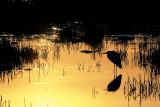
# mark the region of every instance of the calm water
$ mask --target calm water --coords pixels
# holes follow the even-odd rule
[[[68,31],[69,25],[62,27],[52,27],[51,32],[52,33],[46,34],[33,35],[29,37],[17,38],[10,34],[5,34],[1,35],[1,42],[0,49],[4,51],[1,52],[0,73],[0,107],[123,107],[148,107],[152,106],[157,107],[160,105],[160,94],[159,71],[160,66],[158,62],[160,58],[159,52],[159,37],[154,37],[150,36],[142,37],[145,36],[141,34],[133,35],[103,35],[103,37],[95,39],[91,37],[83,40],[80,38],[84,35],[83,29],[77,26],[71,30],[76,37],[77,38],[72,38],[72,36],[66,36],[66,34],[71,35]],[[122,63],[122,67],[121,69],[117,67],[117,75],[122,75],[119,88],[115,91],[108,91],[107,88],[108,84],[115,78],[114,65],[109,59],[106,54],[101,54],[108,51],[114,51],[119,52]],[[100,41],[102,42],[95,42]]]

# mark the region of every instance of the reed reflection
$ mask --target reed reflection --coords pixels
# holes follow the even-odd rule
[[[157,101],[157,97],[160,101],[160,90],[159,75],[156,75],[152,72],[144,72],[144,75],[142,80],[142,75],[139,74],[139,79],[137,79],[137,78],[133,76],[132,79],[128,76],[128,78],[125,82],[124,89],[124,93],[125,97],[128,101],[128,107],[129,105],[130,100],[139,100],[139,104],[141,107],[141,103],[144,101],[146,101],[150,99],[150,100],[155,99],[153,100]]]
[[[158,63],[159,59],[159,38],[157,37],[152,37],[154,38],[148,37],[150,38],[137,38],[140,42],[136,44],[133,44],[134,46],[133,45],[134,49],[133,47],[134,52],[132,54],[132,66],[134,63],[134,66],[138,66],[138,67],[146,69],[151,71],[152,72],[159,72],[159,61]]]
[[[26,48],[28,47],[22,48],[17,45],[18,46],[12,46],[13,43],[8,40],[4,38],[4,39],[1,40],[0,49],[1,50],[0,57],[1,61],[0,59],[0,72],[1,82],[4,82],[5,80],[5,75],[7,75],[8,77],[8,82],[9,84],[9,74],[12,81],[16,76],[17,75],[22,73],[22,69],[24,68],[24,64],[33,63],[33,59],[34,60],[38,58],[38,52],[33,50],[32,48]],[[15,74],[15,71],[19,71],[17,72]]]
[[[8,107],[6,106],[10,107],[10,100],[4,100],[1,94],[0,97],[0,107]]]

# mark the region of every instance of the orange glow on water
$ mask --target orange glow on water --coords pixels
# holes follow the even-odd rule
[[[37,40],[29,41],[24,40],[20,45],[26,46],[30,46],[34,49],[37,49],[39,52],[39,57],[31,64],[26,64],[21,72],[14,70],[13,69],[12,73],[7,75],[1,76],[0,91],[1,95],[3,96],[3,100],[10,101],[11,107],[99,107],[122,107],[120,106],[127,107],[131,107],[140,106],[138,96],[136,101],[132,100],[128,102],[128,98],[126,94],[124,96],[124,87],[129,76],[132,81],[133,75],[138,81],[140,73],[142,81],[144,73],[142,68],[135,66],[132,61],[133,53],[138,50],[138,45],[133,44],[126,47],[123,44],[115,47],[115,44],[110,41],[106,43],[104,39],[104,49],[102,52],[98,53],[85,54],[80,52],[81,50],[92,49],[83,43],[72,44],[68,45],[69,46],[59,43],[59,44],[42,39]],[[114,78],[113,72],[114,64],[108,59],[106,55],[100,53],[102,53],[111,50],[115,50],[117,49],[126,49],[128,54],[128,64],[124,63],[122,69],[118,69],[118,75],[122,73],[122,80],[120,88],[115,92],[109,92],[106,90],[107,86]],[[148,107],[152,106],[157,107],[160,103],[159,101],[153,101],[147,100],[143,100],[141,106]],[[142,42],[137,39],[133,42]],[[146,73],[146,80],[148,77],[149,73]],[[96,88],[93,93],[93,87]],[[12,74],[13,79],[10,78]],[[157,100],[159,100],[158,95],[157,96]],[[31,70],[27,69],[31,67]],[[156,98],[152,98],[153,100]],[[96,65],[99,64],[99,66]]]

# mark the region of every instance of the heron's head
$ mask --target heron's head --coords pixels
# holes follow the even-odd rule
[[[122,75],[121,74],[117,77],[122,78]]]

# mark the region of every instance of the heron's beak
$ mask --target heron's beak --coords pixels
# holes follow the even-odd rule
[[[107,52],[103,53],[101,54],[107,54]]]

